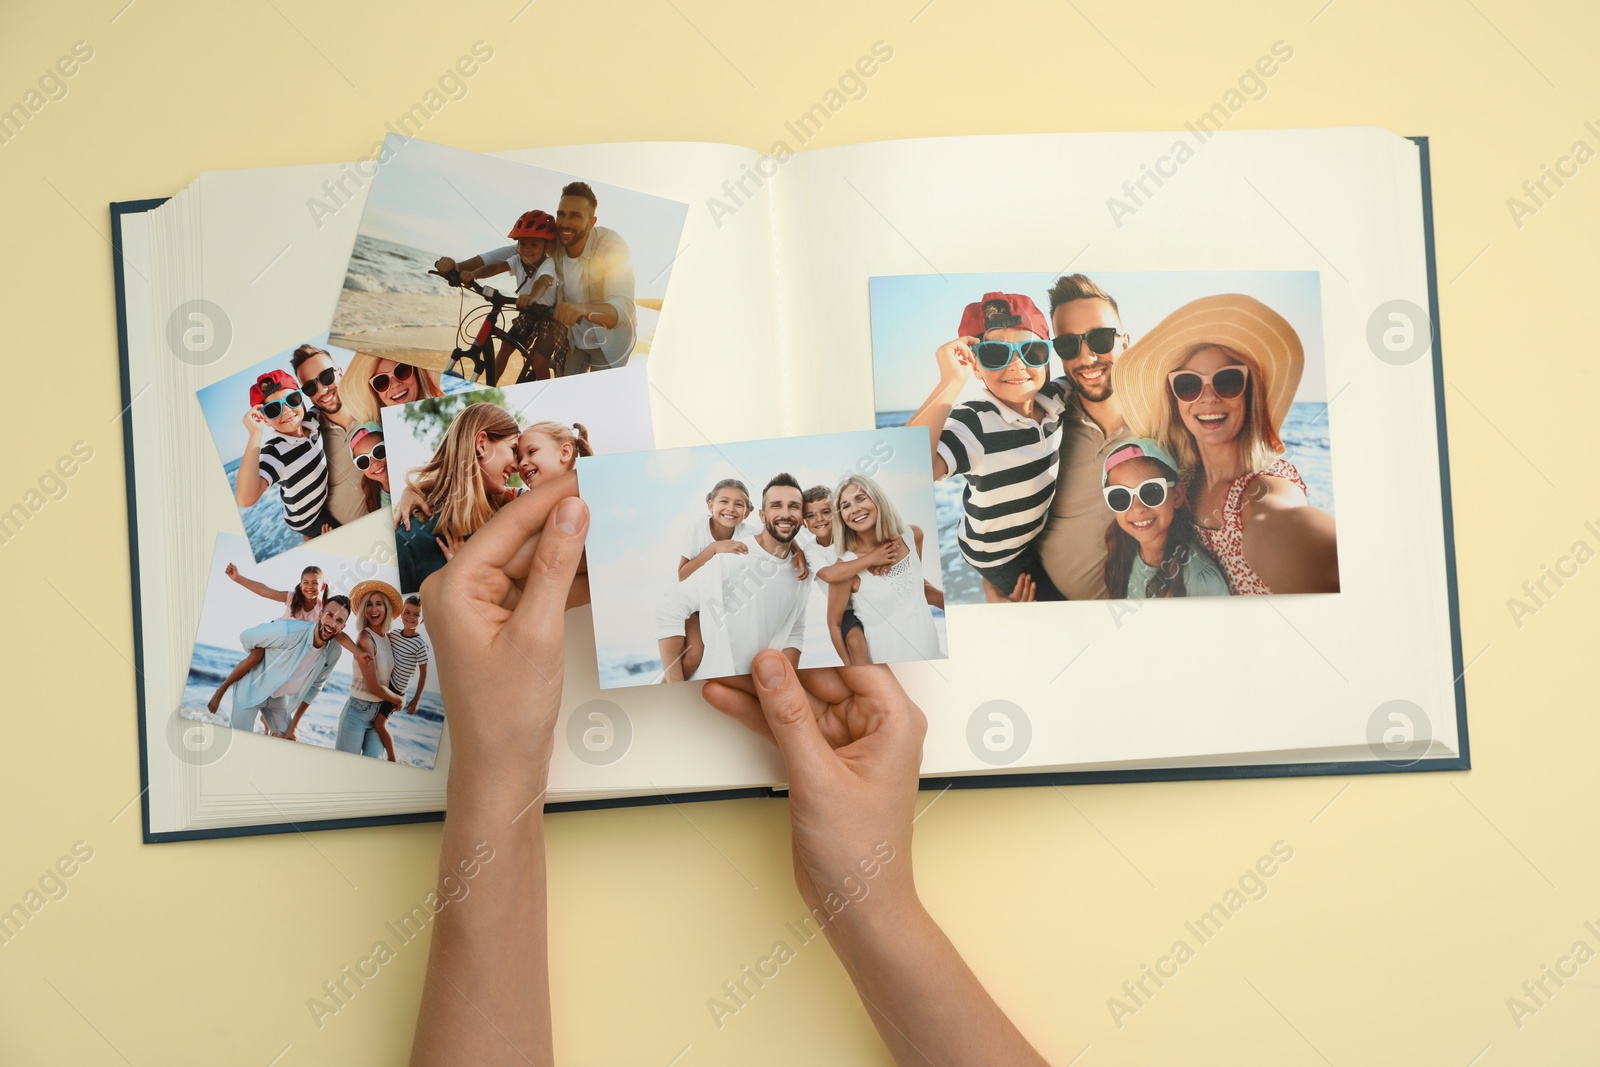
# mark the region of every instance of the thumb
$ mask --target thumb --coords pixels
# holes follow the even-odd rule
[[[752,679],[765,717],[790,773],[791,785],[810,780],[827,772],[835,758],[816,721],[809,696],[787,658],[778,651],[767,650],[758,654],[752,664]]]

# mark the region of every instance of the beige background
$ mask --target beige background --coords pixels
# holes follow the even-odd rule
[[[917,824],[918,878],[928,905],[1002,1004],[1054,1064],[1589,1063],[1600,1035],[1600,962],[1591,961],[1518,1027],[1506,1001],[1581,940],[1600,953],[1600,879],[1593,627],[1600,577],[1585,566],[1519,627],[1506,602],[1581,541],[1600,549],[1593,457],[1594,265],[1600,163],[1584,168],[1519,227],[1506,202],[1581,139],[1600,149],[1595,9],[1479,0],[1408,4],[1347,0],[1217,5],[890,0],[774,6],[679,0],[563,5],[550,1],[358,6],[281,0],[214,6],[104,0],[86,5],[7,4],[0,39],[0,104],[9,105],[80,39],[95,55],[0,153],[9,384],[1,426],[0,511],[81,440],[94,457],[0,553],[6,672],[0,910],[19,900],[78,840],[95,850],[70,887],[0,951],[0,1062],[279,1065],[400,1062],[409,1043],[426,950],[413,943],[319,1031],[305,1004],[431,888],[438,826],[141,846],[122,463],[107,202],[170,194],[204,170],[354,159],[476,39],[497,54],[427,129],[428,138],[476,151],[597,140],[708,139],[766,148],[878,38],[896,55],[815,144],[932,134],[1174,128],[1209,108],[1276,39],[1295,55],[1229,128],[1365,123],[1432,137],[1448,407],[1475,771],[1459,774],[947,793]],[[783,803],[738,802],[550,817],[556,1048],[564,1064],[886,1063],[837,963],[819,941],[718,1030],[705,1005],[803,911],[791,887]],[[1184,929],[1280,839],[1295,853],[1253,901],[1118,1029],[1106,1001],[1189,932]]]

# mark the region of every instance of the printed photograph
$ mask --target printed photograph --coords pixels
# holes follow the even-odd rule
[[[263,562],[254,561],[246,540],[226,532],[218,536],[180,714],[192,720],[427,769],[435,764],[444,725],[444,713],[420,598],[399,593],[392,567],[302,548]]]
[[[570,175],[390,134],[386,140],[367,199],[330,334],[334,345],[490,385],[508,385],[623,367],[646,359],[677,254],[688,205]]]
[[[939,532],[958,549],[945,555],[943,580],[949,604],[1338,592],[1339,582],[1319,274],[1305,271],[1022,274],[874,277],[869,282],[877,426],[919,428],[933,468]]]
[[[578,462],[580,492],[592,512],[586,551],[601,687],[610,688],[747,674],[758,651],[778,648],[800,668],[941,659],[947,656],[940,550],[925,434],[907,428],[591,457]]]
[[[503,506],[544,481],[572,471],[581,457],[654,449],[646,367],[636,366],[608,375],[475,389],[387,409],[383,414],[383,441],[395,495],[392,511],[401,591],[412,593]]]
[[[474,388],[467,380],[330,345],[324,336],[267,359],[196,392],[256,560],[265,560],[389,506],[388,478],[379,415],[383,408]]]

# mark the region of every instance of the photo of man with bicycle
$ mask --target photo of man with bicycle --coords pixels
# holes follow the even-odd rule
[[[372,183],[330,333],[333,343],[482,385],[505,386],[618,368],[647,357],[688,209],[683,204],[518,163],[411,140],[397,146]],[[598,224],[603,200],[607,226]],[[457,258],[475,248],[489,250]],[[496,288],[497,275],[510,279]]]

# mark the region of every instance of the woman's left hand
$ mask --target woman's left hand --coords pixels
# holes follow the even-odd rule
[[[504,507],[455,553],[453,560],[423,582],[421,595],[429,610],[428,627],[435,648],[441,692],[451,723],[452,761],[451,792],[467,791],[468,798],[519,810],[537,798],[545,783],[561,697],[564,659],[564,611],[574,604],[574,579],[581,565],[589,511],[577,497],[577,479],[571,472],[545,482]]]

